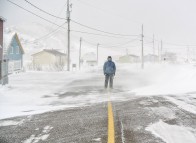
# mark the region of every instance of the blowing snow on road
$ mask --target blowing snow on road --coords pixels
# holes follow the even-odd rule
[[[0,143],[196,143],[196,26],[196,7],[196,0],[125,0],[121,1],[117,0],[27,0],[0,0]]]
[[[193,143],[195,140],[195,133],[196,121],[194,120],[196,116],[196,95],[190,84],[195,84],[196,73],[192,72],[196,69],[191,66],[186,66],[176,65],[176,67],[167,64],[163,67],[159,65],[150,65],[144,70],[139,69],[137,64],[125,69],[126,65],[120,66],[118,71],[114,80],[114,89],[108,90],[103,88],[103,84],[104,78],[101,69],[95,69],[82,72],[73,72],[67,77],[67,73],[43,72],[28,72],[17,75],[12,75],[10,80],[14,83],[6,86],[1,89],[1,103],[0,138],[1,142],[33,142],[79,142],[83,143],[90,142],[108,142],[108,136],[110,135],[109,128],[114,131],[113,139],[116,142],[138,142],[143,143],[156,142],[181,143],[186,142]],[[186,83],[179,83],[179,81],[183,81],[190,85],[186,92],[180,89],[175,91],[168,84],[172,84],[175,86],[182,86]],[[113,122],[113,128],[109,127],[110,122]],[[163,93],[163,85],[166,93]],[[57,75],[62,74],[60,79]],[[151,71],[156,71],[153,75]],[[190,72],[185,75],[185,71]],[[111,102],[110,108],[108,102]],[[178,73],[174,72],[178,69]],[[112,112],[111,116],[108,112]],[[159,83],[162,86],[158,87]],[[144,93],[145,90],[149,91]],[[23,75],[23,78],[19,77]]]

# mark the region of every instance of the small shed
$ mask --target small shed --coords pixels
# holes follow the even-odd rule
[[[32,61],[33,65],[33,68],[37,70],[47,69],[51,69],[52,67],[52,69],[57,68],[55,69],[60,69],[62,70],[67,62],[67,55],[64,53],[62,53],[54,49],[45,49],[41,51],[32,55],[33,59]]]
[[[4,55],[7,55],[5,56],[8,60],[8,72],[11,73],[21,71],[23,68],[23,60],[24,50],[22,46],[17,33],[9,33],[4,36]]]
[[[120,57],[119,58],[119,62],[122,63],[136,63],[140,61],[140,57],[135,55],[128,54]]]

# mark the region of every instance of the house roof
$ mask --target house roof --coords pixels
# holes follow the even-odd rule
[[[22,51],[23,55],[24,54],[24,50],[22,46],[18,36],[17,33],[11,33],[7,34],[4,34],[4,40],[3,38],[4,42],[3,41],[4,50],[7,51],[9,49],[11,44],[15,37],[16,39],[16,40],[19,46]]]
[[[46,52],[51,54],[55,56],[66,56],[66,54],[65,54],[53,49],[45,49],[42,51],[34,54],[31,56],[34,56],[43,52]]]

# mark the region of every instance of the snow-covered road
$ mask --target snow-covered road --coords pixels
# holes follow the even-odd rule
[[[195,77],[194,68],[186,67],[177,66],[166,70],[156,66],[148,68],[143,71],[137,69],[137,65],[131,67],[131,70],[124,69],[123,66],[119,68],[114,81],[115,88],[109,92],[103,89],[103,84],[104,78],[100,69],[83,72],[67,73],[55,73],[33,72],[22,73],[11,77],[12,84],[6,87],[3,87],[0,91],[1,102],[0,107],[1,118],[8,118],[0,120],[0,142],[22,142],[26,143],[43,142],[64,142],[68,143],[73,142],[78,142],[82,143],[91,142],[107,142],[107,107],[108,95],[110,92],[110,100],[112,100],[115,126],[115,135],[116,143],[126,142],[137,143],[178,143],[187,142],[192,143],[196,141],[196,96],[193,86]],[[167,87],[167,83],[178,84],[173,87],[180,87],[186,84],[191,85],[185,89],[171,89]],[[158,93],[163,90],[161,83],[167,91]],[[178,73],[172,73],[177,69]],[[183,79],[184,83],[178,83]],[[187,76],[183,73],[187,71]],[[167,80],[169,77],[170,81]]]

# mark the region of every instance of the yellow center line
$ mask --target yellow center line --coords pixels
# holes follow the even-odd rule
[[[115,135],[114,124],[114,120],[112,108],[112,104],[111,101],[108,101],[108,143],[115,143]]]

